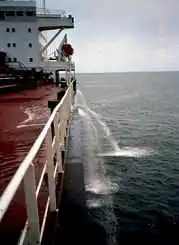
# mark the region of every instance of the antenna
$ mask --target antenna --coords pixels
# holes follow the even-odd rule
[[[42,3],[43,6],[42,7],[44,11],[45,14],[46,2],[47,1],[43,0],[43,5]]]

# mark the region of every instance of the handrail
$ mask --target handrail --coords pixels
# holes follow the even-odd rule
[[[44,8],[46,9],[42,8],[37,8],[37,15],[54,15],[58,16],[65,17],[67,16],[65,11],[64,10],[50,9]]]
[[[35,180],[33,184],[28,181],[33,182],[34,174],[34,169],[33,162],[45,140],[46,145],[47,155],[43,168],[45,168],[48,174],[48,181],[50,181],[48,185],[49,191],[49,195],[51,211],[55,211],[56,207],[56,200],[53,200],[55,197],[54,170],[53,157],[56,153],[58,155],[61,149],[60,148],[63,144],[67,126],[68,120],[70,116],[71,109],[72,95],[72,89],[68,88],[65,94],[62,99],[57,106],[56,106],[46,124],[38,137],[27,155],[21,164],[8,185],[0,198],[0,224],[2,220],[17,191],[22,181],[24,181],[25,187],[26,205],[29,210],[30,214],[27,211],[28,217],[28,221],[33,223],[34,217],[30,217],[32,212],[32,216],[38,214],[37,210],[37,198],[40,188],[40,181],[42,185],[42,180],[43,176],[41,176],[38,186],[36,191]],[[34,209],[30,206],[28,207],[28,195],[26,192],[26,188],[30,193],[32,190],[32,196],[35,200]],[[51,127],[53,123],[55,127],[54,137],[56,141],[54,145],[55,145],[56,149],[53,149],[53,144]],[[38,239],[40,244],[40,238],[43,236],[37,231],[36,241]],[[60,170],[62,162],[57,162],[55,168],[56,170],[58,166]],[[39,216],[34,218],[39,222]],[[33,227],[29,227],[32,229],[29,231],[33,232]],[[44,171],[42,171],[41,175],[44,175]],[[30,240],[28,244],[33,244]],[[38,229],[39,224],[36,224]],[[61,139],[58,138],[62,135]],[[29,224],[33,226],[35,224]],[[47,206],[49,202],[48,200]],[[53,151],[53,156],[52,155]]]

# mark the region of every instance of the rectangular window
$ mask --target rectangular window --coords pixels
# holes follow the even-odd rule
[[[13,11],[6,11],[6,16],[15,16],[15,12]]]
[[[6,28],[6,32],[10,32],[10,28]]]
[[[16,14],[18,16],[23,16],[23,11],[17,11]]]
[[[35,16],[35,12],[33,11],[27,11],[26,14],[26,16]]]
[[[13,47],[16,47],[16,43],[13,43]]]
[[[33,62],[33,58],[29,58],[29,62]]]
[[[1,20],[5,19],[5,16],[4,11],[0,11],[0,18]]]

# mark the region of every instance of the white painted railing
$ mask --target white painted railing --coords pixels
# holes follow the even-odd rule
[[[45,16],[49,16],[53,15],[54,16],[65,17],[67,16],[65,11],[63,10],[48,9],[47,8],[43,9],[45,8],[38,8],[37,11],[37,15],[39,16],[43,15],[41,16],[47,15]]]
[[[68,88],[68,89],[59,104],[55,108],[52,113],[48,121],[26,157],[19,167],[9,184],[0,198],[0,224],[13,199],[21,183],[24,182],[24,188],[26,204],[27,216],[27,220],[25,226],[23,230],[18,244],[26,244],[31,245],[40,244],[42,240],[43,235],[47,217],[48,211],[53,212],[57,210],[56,191],[56,175],[59,173],[64,173],[62,162],[62,156],[61,152],[65,150],[65,139],[67,132],[68,122],[70,118],[71,111],[72,95],[72,88]],[[48,193],[49,193],[42,223],[41,228],[40,227],[37,200],[39,193],[44,177],[47,172],[48,178]],[[35,168],[33,163],[35,160],[40,149],[45,142],[46,149],[46,156],[44,160],[43,167],[39,181],[36,187],[35,178]],[[54,156],[56,160],[54,165]]]

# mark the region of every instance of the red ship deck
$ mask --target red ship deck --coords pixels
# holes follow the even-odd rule
[[[33,90],[26,90],[19,92],[13,92],[6,94],[1,94],[0,97],[0,195],[2,193],[20,164],[29,150],[42,129],[50,113],[48,106],[48,100],[56,99],[58,88],[51,85],[47,85]],[[23,187],[20,187],[15,199],[11,206],[0,227],[0,233],[1,241],[6,238],[6,244],[14,244],[18,236],[20,230],[26,218],[26,215],[24,205],[24,196],[22,190]],[[43,148],[36,163],[35,164],[37,181],[41,168],[41,163],[44,153]],[[44,189],[41,194],[39,200],[40,212],[43,212],[43,197],[46,195],[45,186],[44,184]],[[13,225],[15,221],[16,225]],[[11,234],[9,239],[9,234]]]

